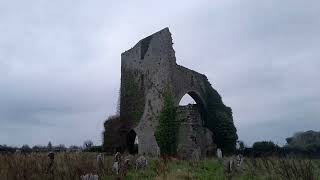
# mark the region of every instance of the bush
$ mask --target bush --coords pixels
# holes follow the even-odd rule
[[[155,134],[156,140],[160,148],[161,157],[162,156],[175,156],[177,151],[177,143],[179,127],[179,123],[176,118],[176,107],[174,106],[173,99],[171,95],[172,94],[167,93],[165,96],[163,109],[159,117],[159,124],[156,130]]]
[[[221,148],[224,154],[233,154],[236,150],[236,143],[238,138],[237,131],[236,127],[234,125],[232,113],[232,109],[224,105],[219,94],[214,90],[209,82],[206,86],[207,88],[206,100],[207,104],[207,110],[205,119],[206,125],[213,133],[213,137],[214,141],[219,148]]]
[[[14,153],[16,150],[16,148],[4,145],[0,145],[0,153]]]
[[[279,148],[278,146],[271,141],[263,141],[259,142],[255,142],[252,147],[252,149],[254,153],[255,156],[265,156],[274,154],[278,152]]]
[[[23,145],[21,148],[21,152],[26,153],[31,153],[32,151],[32,149],[27,145]]]
[[[102,146],[93,146],[85,150],[87,152],[103,152],[103,150]]]

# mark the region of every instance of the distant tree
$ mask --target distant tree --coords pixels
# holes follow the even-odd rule
[[[82,150],[82,148],[78,146],[74,145],[70,145],[72,146],[69,146],[68,151],[73,152],[78,152]]]
[[[7,152],[5,153],[9,152],[12,153],[16,151],[16,148],[15,147],[11,147],[6,145],[0,145],[0,152]]]
[[[87,149],[91,148],[93,146],[93,142],[90,140],[86,140],[84,143],[84,148]]]
[[[312,146],[315,144],[316,144],[320,145],[320,132],[309,130],[310,131],[302,132],[298,132],[296,133],[291,137],[286,138],[287,144],[287,146],[297,146],[305,148],[306,147],[310,145]]]
[[[310,131],[301,132],[297,132],[291,137],[286,138],[287,143],[282,149],[285,154],[293,154],[297,156],[309,157],[316,158],[320,158],[320,132],[309,130]]]
[[[52,144],[49,140],[49,142],[47,146],[48,151],[51,151],[53,147],[52,148]]]
[[[293,139],[292,137],[290,137],[286,138],[286,140],[288,145],[292,143]]]
[[[33,151],[32,150],[28,145],[23,145],[21,148],[21,152],[25,153],[29,153]]]
[[[102,152],[103,151],[102,146],[91,146],[91,147],[86,149],[85,151],[90,152]]]
[[[36,145],[32,147],[32,151],[35,152],[43,152],[47,151],[47,148],[44,146],[38,145]]]
[[[245,149],[245,145],[243,141],[239,140],[237,142],[237,150],[242,151]]]
[[[255,155],[259,156],[263,156],[270,155],[277,152],[279,150],[279,146],[275,144],[271,141],[262,141],[258,142],[255,142],[252,147],[253,151],[254,151]]]
[[[71,145],[70,144],[69,149],[81,149],[81,147],[75,145]]]
[[[54,151],[59,152],[63,152],[67,150],[68,149],[64,146],[66,145],[61,144],[57,146],[54,148]]]

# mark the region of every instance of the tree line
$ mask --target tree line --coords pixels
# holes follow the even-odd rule
[[[47,146],[43,145],[37,145],[30,147],[30,146],[26,144],[21,146],[22,147],[17,147],[5,145],[0,145],[0,153],[12,153],[19,152],[23,153],[42,152],[102,152],[102,146],[100,146],[94,145],[92,141],[90,140],[86,140],[83,144],[83,146],[80,146],[72,145],[68,147],[67,147],[63,144],[61,144],[54,146],[50,141]]]
[[[238,152],[246,156],[256,157],[275,156],[288,156],[316,158],[320,158],[320,132],[312,131],[308,131],[304,132],[300,132],[296,133],[291,137],[286,138],[287,144],[281,147],[271,141],[262,141],[256,142],[250,147],[244,147],[243,142],[241,147],[239,148]]]

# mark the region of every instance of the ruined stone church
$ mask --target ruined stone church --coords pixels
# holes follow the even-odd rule
[[[177,152],[179,157],[186,159],[193,157],[198,158],[204,157],[214,153],[216,147],[214,134],[207,117],[209,103],[213,104],[217,107],[222,107],[225,113],[233,124],[231,108],[224,105],[220,96],[212,87],[206,76],[177,64],[171,34],[168,27],[139,41],[135,46],[121,54],[121,77],[120,100],[120,116],[105,122],[104,149],[111,152],[122,151],[134,152],[134,143],[138,146],[136,151],[140,154],[146,154],[156,156],[160,155],[160,149],[158,145],[154,134],[159,122],[159,115],[164,106],[164,93],[169,90],[172,94],[174,104],[177,108],[177,118],[180,122]],[[182,97],[188,93],[195,100],[196,104],[183,106],[179,106]],[[209,95],[214,98],[208,100]]]

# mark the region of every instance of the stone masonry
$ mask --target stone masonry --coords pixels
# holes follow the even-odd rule
[[[186,106],[179,106],[177,110],[177,118],[180,123],[178,143],[178,147],[177,151],[178,155],[181,159],[190,159],[197,160],[203,157],[209,156],[214,154],[216,148],[213,142],[212,137],[212,132],[204,126],[204,122],[203,122],[197,105],[190,104]]]
[[[129,132],[133,130],[136,134],[139,140],[138,150],[139,154],[146,154],[156,156],[160,155],[160,150],[155,138],[154,133],[158,123],[158,117],[164,105],[164,95],[166,91],[170,91],[173,96],[174,104],[178,107],[180,101],[185,94],[189,94],[197,103],[197,108],[199,113],[195,113],[194,107],[187,107],[177,109],[180,117],[189,113],[194,114],[187,118],[182,118],[183,122],[179,134],[180,147],[179,152],[186,151],[190,151],[194,152],[195,156],[205,156],[214,146],[210,130],[206,129],[206,121],[205,117],[207,102],[206,98],[209,92],[214,95],[215,99],[213,103],[224,106],[220,96],[213,88],[206,88],[211,86],[206,76],[177,64],[171,35],[168,28],[166,28],[158,32],[139,41],[135,46],[121,54],[121,80],[120,103],[120,118],[109,123],[106,121],[105,128],[106,133],[112,132],[104,142],[112,142],[112,144],[107,144],[108,150],[112,151],[116,148],[124,151],[128,149],[129,139],[135,139],[127,137]]]

